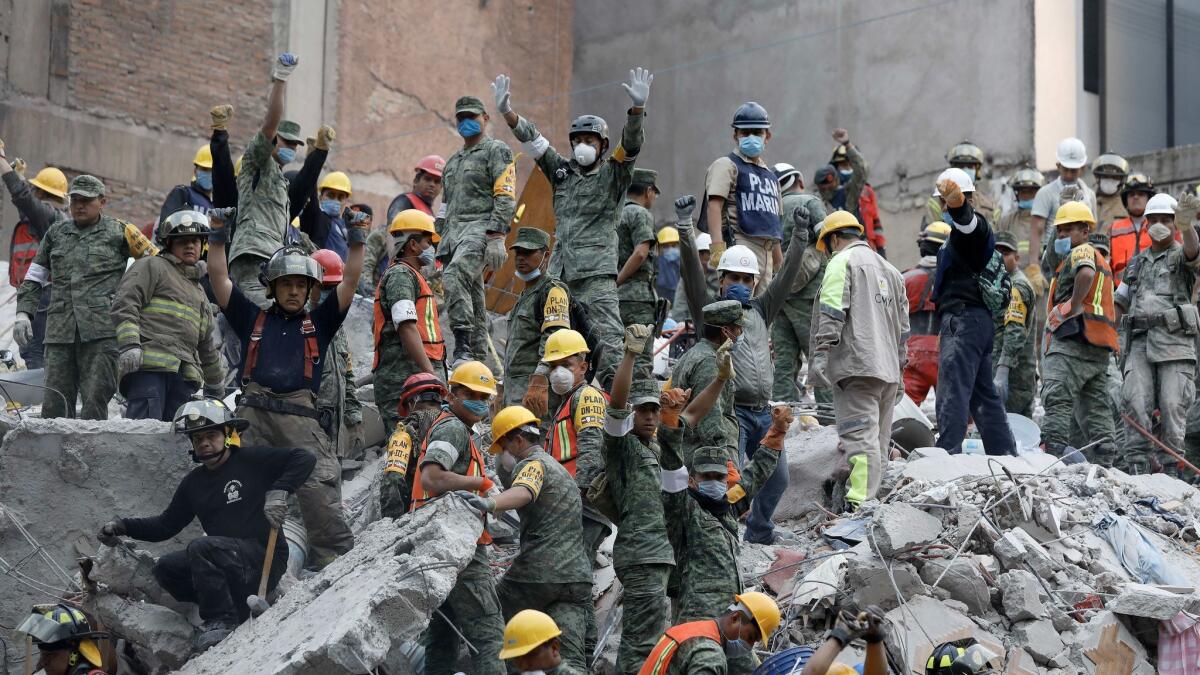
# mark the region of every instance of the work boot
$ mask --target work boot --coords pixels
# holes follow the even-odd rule
[[[226,104],[215,106],[210,110],[211,124],[211,128],[215,131],[219,130],[224,131],[228,131],[228,125],[233,113],[233,106]]]
[[[196,640],[196,648],[201,652],[205,651],[223,640],[232,633],[236,626],[222,621],[207,621],[200,628],[200,633]]]
[[[471,350],[471,337],[470,332],[464,329],[454,329],[452,331],[455,344],[452,358],[451,359],[451,369],[455,368],[462,363],[476,359]]]
[[[1063,463],[1069,465],[1083,463],[1088,461],[1083,452],[1070,445],[1053,443],[1045,445],[1045,451],[1049,454],[1062,458]]]

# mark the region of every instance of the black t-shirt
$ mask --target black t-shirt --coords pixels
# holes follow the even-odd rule
[[[307,479],[315,464],[316,458],[310,451],[298,448],[246,447],[233,449],[230,457],[215,471],[200,465],[185,476],[166,509],[158,516],[123,519],[127,535],[137,540],[153,542],[163,541],[176,535],[197,517],[207,535],[254,539],[265,544],[271,528],[263,513],[266,491],[278,489],[293,492]]]

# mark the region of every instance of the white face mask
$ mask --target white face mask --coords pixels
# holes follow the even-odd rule
[[[1099,180],[1098,189],[1101,194],[1108,195],[1116,194],[1120,187],[1121,182],[1119,179],[1103,178]]]
[[[574,146],[573,153],[575,158],[579,165],[586,167],[595,162],[598,153],[595,147],[585,143],[580,143]]]
[[[552,390],[557,394],[561,396],[570,391],[574,384],[575,378],[572,371],[563,366],[556,366],[549,374],[549,382]]]
[[[1154,223],[1148,227],[1148,234],[1152,241],[1156,243],[1163,241],[1171,237],[1173,233],[1170,227],[1163,223]]]

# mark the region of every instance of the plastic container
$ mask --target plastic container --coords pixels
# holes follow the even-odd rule
[[[982,440],[975,438],[968,438],[963,441],[962,448],[963,454],[972,454],[981,455],[985,454]]]
[[[815,651],[812,647],[804,646],[790,648],[775,654],[768,658],[757,668],[753,671],[753,675],[792,675],[800,673]]]
[[[1011,412],[1007,414],[1008,423],[1013,435],[1018,455],[1037,453],[1041,452],[1040,447],[1041,437],[1039,428],[1035,422],[1027,417]]]

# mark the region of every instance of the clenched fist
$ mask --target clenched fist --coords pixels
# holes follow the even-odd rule
[[[638,355],[644,353],[652,329],[650,325],[632,324],[625,329],[624,334],[624,348],[627,353]]]
[[[939,194],[946,203],[948,207],[953,208],[961,207],[965,202],[965,197],[957,183],[949,179],[945,179],[937,183],[937,187]]]

